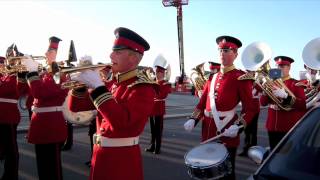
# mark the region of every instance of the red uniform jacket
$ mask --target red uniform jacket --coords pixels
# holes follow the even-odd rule
[[[17,86],[17,77],[14,75],[4,75],[0,77],[0,98],[15,100],[17,101],[19,97],[19,92]],[[1,115],[0,120],[0,124],[18,124],[20,121],[20,114],[17,103],[3,102],[2,103],[0,99],[0,111]]]
[[[33,112],[30,126],[28,134],[28,142],[35,144],[40,144],[55,143],[64,142],[67,137],[67,128],[65,120],[63,116],[62,111],[58,111],[54,112],[47,112],[37,113]],[[27,75],[27,77],[31,95],[34,97],[34,101],[33,106],[39,108],[46,107],[61,106],[65,100],[68,91],[61,89],[61,85],[54,82],[53,76],[49,73],[45,73],[39,77],[36,72],[32,72]]]
[[[167,97],[170,92],[171,94],[171,84],[163,80],[158,82],[159,86],[159,90],[154,100],[154,105],[153,110],[151,116],[160,116],[165,114],[165,100]]]
[[[91,99],[88,98],[88,94],[79,94],[79,92],[73,91],[72,95],[69,99],[69,104],[70,110],[75,112],[89,110],[95,108],[99,111],[96,119],[97,129],[96,133],[109,138],[122,138],[139,136],[143,131],[154,104],[154,100],[156,92],[155,88],[156,84],[146,81],[147,79],[134,70],[129,72],[118,75],[117,78],[106,84],[106,87],[102,86],[97,88],[90,93]],[[90,179],[99,180],[111,179],[114,180],[122,180],[126,179],[135,180],[139,180],[143,179],[142,163],[140,149],[139,145],[123,147],[102,147],[95,145],[92,157],[92,166],[90,175]]]
[[[238,80],[238,77],[244,74],[244,72],[240,70],[234,69],[233,65],[228,71],[224,73],[220,72],[216,74],[215,89],[214,97],[217,111],[229,111],[233,109],[241,102],[242,104],[242,110],[241,114],[244,114],[244,120],[243,124],[250,123],[257,110],[253,103],[252,92],[252,81],[248,80]],[[212,77],[207,82],[205,86],[203,94],[192,116],[193,117],[201,120],[203,116],[203,126],[207,129],[206,133],[202,137],[202,141],[208,139],[217,135],[217,128],[213,118],[204,115],[204,111],[211,112],[210,98],[209,94],[211,91],[210,86],[211,88]],[[227,147],[237,147],[240,142],[239,135],[235,138],[223,137],[221,139]],[[227,123],[225,127],[221,129],[221,133],[227,128],[233,124],[238,119],[238,115],[236,113],[231,120]],[[221,120],[224,117],[220,117]]]
[[[269,104],[267,121],[266,122],[266,127],[268,131],[279,132],[288,132],[305,113],[306,111],[306,107],[305,96],[303,88],[301,87],[296,86],[297,80],[293,79],[285,79],[284,83],[292,92],[295,95],[296,99],[293,105],[293,109],[289,111],[281,110],[276,110],[270,107],[270,104],[274,104],[273,102],[268,96],[264,95],[261,96],[260,101],[261,105],[265,106]]]

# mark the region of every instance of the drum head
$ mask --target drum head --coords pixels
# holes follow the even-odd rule
[[[220,162],[225,160],[228,154],[226,147],[222,144],[218,143],[209,143],[201,145],[195,147],[188,152],[185,156],[185,164],[188,165],[201,168],[202,167],[206,167],[214,165],[219,163]]]

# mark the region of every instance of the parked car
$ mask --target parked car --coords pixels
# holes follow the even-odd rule
[[[249,157],[257,163],[261,164],[255,173],[248,178],[250,180],[280,180],[284,179],[297,180],[320,180],[320,105],[317,105],[307,112],[301,119],[286,135],[274,149],[271,153],[265,148],[257,146],[250,149],[248,153]]]

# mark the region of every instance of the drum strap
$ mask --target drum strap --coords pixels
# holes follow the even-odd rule
[[[228,113],[221,121],[219,116],[224,116],[218,112],[216,108],[215,99],[215,84],[217,77],[217,72],[213,77],[211,82],[209,95],[210,99],[210,105],[213,118],[218,131],[222,132],[221,131],[228,123],[233,118],[235,113],[235,106],[230,112],[232,111],[232,113]]]

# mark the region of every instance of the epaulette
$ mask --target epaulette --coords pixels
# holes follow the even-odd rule
[[[246,73],[242,75],[237,78],[239,80],[255,80],[254,74],[250,73]]]
[[[146,73],[145,71],[138,71],[137,76],[137,80],[127,86],[129,88],[130,88],[136,85],[143,84],[151,84],[157,86],[159,86],[157,82],[149,77]]]

